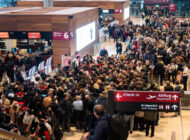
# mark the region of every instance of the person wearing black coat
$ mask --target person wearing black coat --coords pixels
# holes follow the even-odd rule
[[[116,46],[116,57],[122,53],[122,45],[120,41],[117,41]]]
[[[62,126],[62,131],[68,131],[69,133],[70,129],[70,119],[72,111],[72,106],[68,98],[68,95],[65,95],[64,98],[59,104],[60,109],[61,113],[61,117],[62,119],[61,118]]]
[[[161,62],[160,60],[155,66],[154,71],[154,75],[160,76],[160,84],[163,85],[163,79],[165,70],[164,66]]]

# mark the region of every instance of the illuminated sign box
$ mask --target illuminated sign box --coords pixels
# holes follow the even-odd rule
[[[41,34],[38,32],[28,32],[28,39],[40,39],[41,38]]]
[[[53,40],[70,40],[72,37],[72,33],[68,32],[53,32],[52,35]]]
[[[95,22],[95,21],[88,24],[76,29],[76,50],[79,51],[86,47],[87,46],[91,43],[95,41],[96,39],[96,29],[95,31],[96,27],[94,26],[96,26]]]
[[[0,38],[9,39],[9,33],[7,32],[0,32]]]

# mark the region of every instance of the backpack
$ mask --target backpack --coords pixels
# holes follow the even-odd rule
[[[128,137],[128,129],[129,131],[127,122],[124,118],[124,115],[122,115],[118,113],[116,114],[114,114],[111,118],[109,123],[110,125],[111,130],[112,134],[111,132],[112,137],[111,135],[111,140],[113,139],[114,140],[114,139],[116,136],[118,140],[120,140],[127,139]]]
[[[59,129],[61,128],[56,127],[54,131],[54,135],[56,139],[57,140],[61,140],[61,139],[63,136],[63,134],[61,130]]]

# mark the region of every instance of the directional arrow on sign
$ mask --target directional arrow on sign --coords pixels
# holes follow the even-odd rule
[[[172,107],[175,111],[178,107],[177,105],[173,105]]]
[[[173,100],[177,100],[177,98],[180,98],[176,95],[175,95],[171,97],[175,99]]]
[[[116,97],[117,99],[121,99],[119,98],[123,97],[119,95],[121,94],[117,94]]]

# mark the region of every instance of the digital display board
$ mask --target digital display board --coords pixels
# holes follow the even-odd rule
[[[28,39],[41,39],[41,35],[40,32],[28,32]]]
[[[9,39],[9,33],[7,32],[0,32],[0,38],[5,39]]]

